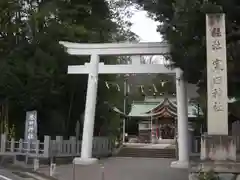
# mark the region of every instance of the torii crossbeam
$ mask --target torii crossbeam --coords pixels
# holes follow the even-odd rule
[[[140,56],[134,56],[132,62],[132,64],[126,64],[128,65],[123,64],[113,65],[106,65],[103,63],[99,63],[98,68],[98,74],[143,74],[147,74],[151,73],[152,74],[157,73],[166,74],[175,75],[175,69],[173,70],[168,68],[167,69],[165,65],[161,64],[140,64]],[[68,66],[68,74],[89,74],[91,70],[91,68],[90,63],[85,63],[85,65],[76,65]]]
[[[178,117],[178,146],[179,160],[173,164],[179,164],[179,166],[188,166],[189,155],[188,150],[188,123],[187,100],[185,83],[182,77],[182,71],[179,69],[168,69],[162,64],[140,64],[140,55],[165,55],[169,53],[169,47],[167,43],[126,43],[84,44],[65,42],[61,42],[59,43],[66,47],[69,54],[83,56],[90,56],[90,63],[86,63],[85,65],[76,65],[68,67],[68,74],[89,74],[87,91],[83,133],[81,154],[81,158],[74,158],[74,164],[89,164],[93,163],[97,160],[92,157],[92,145],[94,124],[96,104],[98,81],[98,74],[125,74],[152,73],[156,73],[176,75],[177,84],[176,82]],[[132,64],[124,65],[105,65],[99,61],[101,55],[107,55],[132,56]]]

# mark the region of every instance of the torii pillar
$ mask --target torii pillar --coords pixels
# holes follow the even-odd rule
[[[90,70],[88,78],[88,84],[87,88],[86,101],[84,119],[83,135],[82,139],[81,158],[82,159],[74,159],[74,161],[78,161],[79,160],[83,163],[92,164],[98,159],[92,158],[92,146],[94,130],[95,111],[96,109],[97,92],[98,84],[98,73],[99,59],[99,55],[95,54],[94,53],[91,57]]]
[[[177,124],[178,134],[177,132],[178,150],[178,161],[175,161],[171,163],[171,167],[176,168],[188,168],[189,164],[189,147],[188,128],[188,103],[187,94],[186,83],[183,78],[183,72],[180,68],[176,68],[176,85],[177,105],[177,116],[178,114]]]
[[[159,73],[172,75],[176,75],[177,106],[178,116],[178,144],[179,160],[172,163],[171,167],[186,167],[188,164],[189,157],[188,144],[188,115],[187,111],[188,109],[185,83],[182,77],[182,71],[179,69],[172,70],[167,68],[162,64],[140,64],[140,55],[160,55],[169,53],[169,46],[164,43],[139,43],[95,44],[83,44],[64,42],[59,42],[67,48],[69,54],[90,56],[90,63],[86,63],[85,65],[80,65],[68,66],[68,74],[88,74],[88,85],[87,90],[85,111],[83,133],[81,155],[79,158],[75,158],[73,163],[85,165],[94,163],[98,160],[92,157],[92,148],[95,114],[98,83],[98,75],[101,74],[139,74]],[[104,65],[103,63],[99,63],[99,57],[102,55],[119,55],[134,56],[134,61],[129,65],[124,64],[112,65]]]

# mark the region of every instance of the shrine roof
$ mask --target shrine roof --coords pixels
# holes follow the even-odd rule
[[[161,97],[151,98],[147,97],[144,101],[138,102],[133,102],[132,105],[130,113],[129,112],[128,116],[135,117],[153,117],[151,116],[158,117],[177,117],[177,107],[176,98],[174,97]],[[198,107],[197,105],[193,103],[189,103],[188,106],[188,116],[189,118],[193,118],[197,117]],[[199,109],[199,115],[203,115],[203,113],[201,109]]]

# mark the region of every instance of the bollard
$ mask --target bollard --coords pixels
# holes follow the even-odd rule
[[[51,159],[50,170],[50,175],[51,177],[55,176],[56,172],[56,158],[54,155]]]
[[[38,158],[34,158],[34,171],[37,171],[39,168],[39,159]]]
[[[105,173],[104,169],[104,165],[102,164],[101,164],[101,180],[104,180],[105,178],[105,174],[103,173]]]
[[[50,168],[50,176],[53,177],[54,177],[54,176],[56,172],[56,164],[55,163],[51,163]]]
[[[75,162],[73,162],[73,180],[75,180]]]

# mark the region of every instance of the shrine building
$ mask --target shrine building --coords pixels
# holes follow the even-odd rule
[[[138,138],[140,142],[152,142],[153,138],[156,141],[163,139],[175,139],[177,126],[177,108],[176,97],[172,96],[173,97],[166,96],[156,97],[152,97],[146,96],[144,100],[139,102],[136,101],[132,103],[131,108],[129,115],[132,120],[136,120],[138,124]],[[190,102],[188,102],[188,122],[194,122],[198,117],[204,115],[198,104]]]

